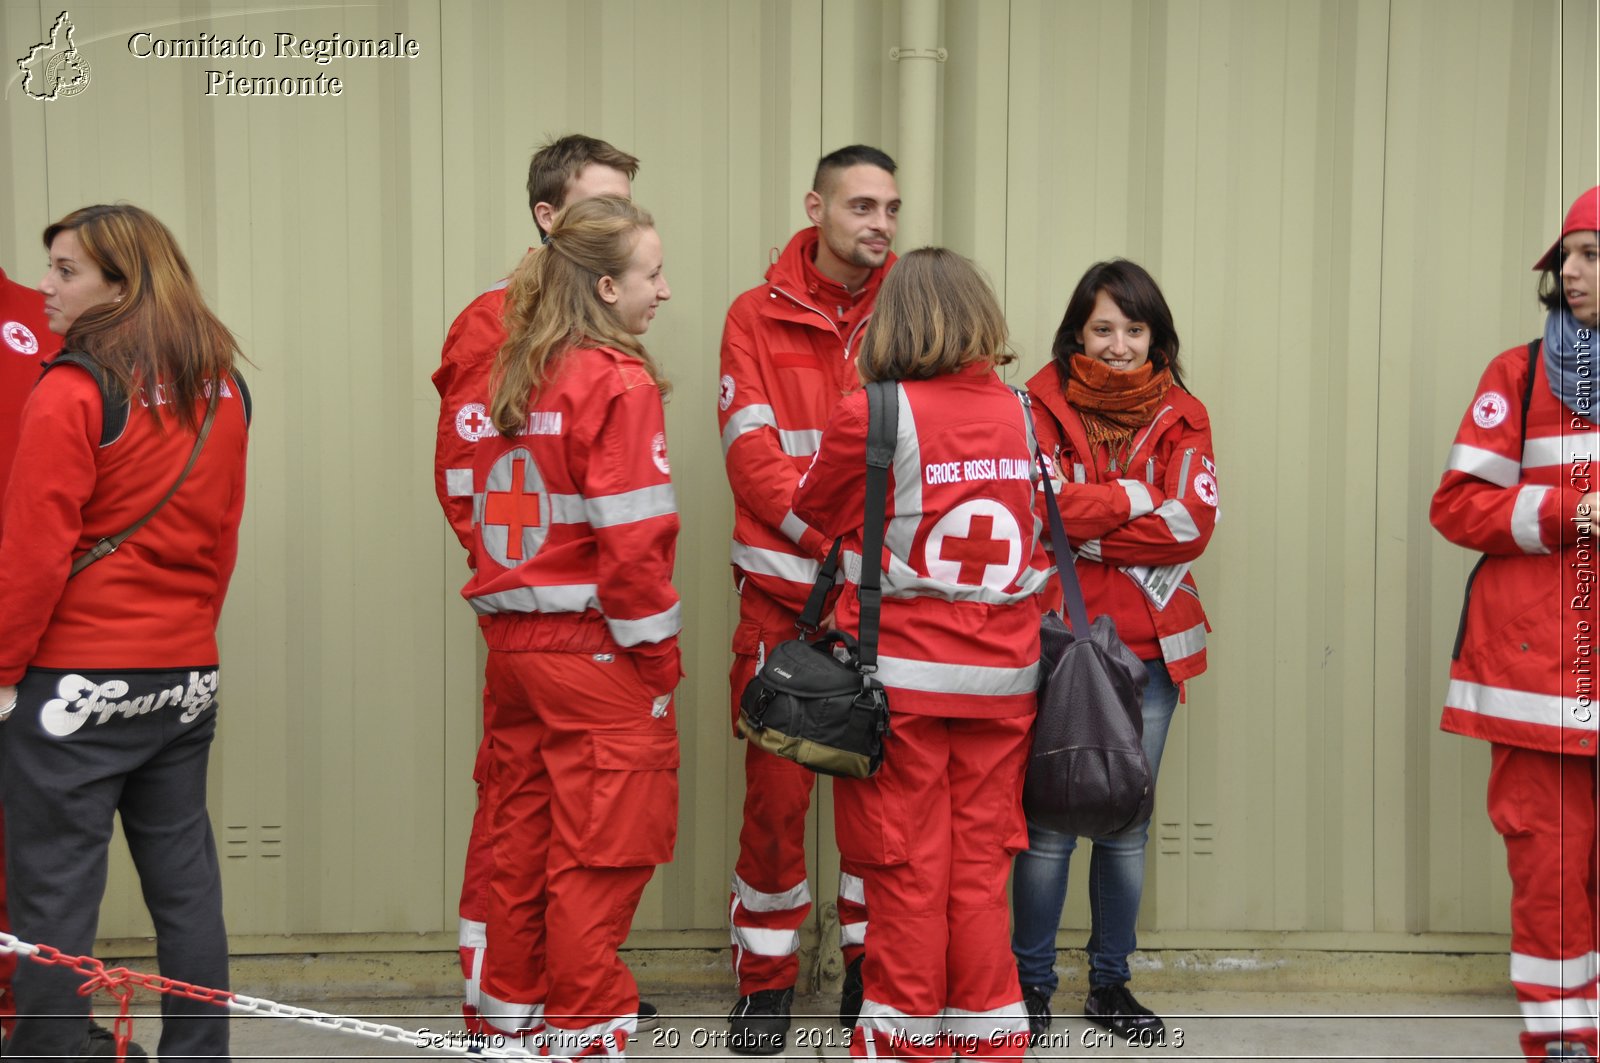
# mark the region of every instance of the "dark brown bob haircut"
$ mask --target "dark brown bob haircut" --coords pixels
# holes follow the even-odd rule
[[[549,141],[531,157],[527,181],[528,203],[531,214],[539,202],[548,203],[558,211],[565,206],[567,185],[589,165],[599,165],[620,171],[633,181],[639,168],[639,160],[605,141],[580,134],[571,134]]]
[[[974,263],[946,248],[924,247],[899,258],[882,283],[858,356],[858,372],[865,383],[881,380],[926,379],[957,371],[976,362],[999,366],[1014,362],[1015,356],[1007,347],[1008,331],[1004,316],[990,287]]]
[[[881,169],[892,175],[896,173],[896,163],[888,154],[879,149],[866,145],[857,144],[838,149],[824,156],[819,161],[814,176],[812,190],[826,196],[830,192],[833,179],[839,172],[857,165],[870,165]]]
[[[1151,331],[1150,362],[1158,369],[1169,369],[1175,383],[1187,390],[1182,378],[1179,357],[1180,344],[1169,307],[1156,281],[1143,267],[1129,260],[1118,258],[1095,263],[1083,275],[1072,294],[1052,345],[1052,355],[1064,381],[1068,375],[1070,355],[1083,353],[1084,348],[1078,337],[1090,318],[1098,292],[1105,291],[1129,320],[1145,323]]]

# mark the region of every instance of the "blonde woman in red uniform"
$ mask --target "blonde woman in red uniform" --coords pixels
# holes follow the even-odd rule
[[[671,859],[676,832],[678,745],[672,696],[679,679],[680,602],[671,581],[679,526],[664,436],[662,375],[639,341],[670,290],[664,277],[661,244],[650,215],[623,198],[603,196],[570,205],[555,218],[545,245],[529,253],[511,279],[506,299],[507,335],[492,374],[490,415],[498,434],[480,441],[474,459],[474,576],[462,592],[480,616],[489,652],[486,681],[496,709],[490,768],[494,849],[480,1015],[495,1031],[533,1034],[554,1058],[620,1057],[637,1023],[638,987],[617,953],[654,866]]]
[[[44,230],[50,265],[40,285],[50,330],[85,361],[56,360],[28,399],[5,503],[0,553],[0,793],[7,812],[6,854],[11,916],[17,937],[79,955],[92,950],[114,816],[119,816],[156,931],[159,968],[163,976],[219,989],[228,988],[228,954],[218,861],[206,805],[207,764],[217,720],[218,658],[216,627],[235,561],[244,492],[249,396],[235,368],[236,340],[205,304],[188,264],[167,228],[140,208],[123,205],[84,207]],[[76,993],[83,978],[69,969],[23,962],[14,979],[19,1019],[7,1060],[85,1056],[89,999]],[[214,1005],[163,995],[160,1056],[212,1061],[229,1059],[227,1013]],[[101,541],[126,531],[148,513],[150,518],[116,549],[71,575],[72,564]]]
[[[899,411],[885,540],[878,676],[887,692],[892,724],[881,770],[870,779],[835,782],[840,853],[862,865],[868,910],[863,1002],[851,1046],[852,1055],[927,1060],[959,1055],[987,1060],[1020,1058],[1027,1044],[1026,1017],[1007,939],[1006,881],[1012,857],[1025,843],[1021,790],[1038,683],[1040,589],[1047,575],[1034,515],[1033,437],[1023,399],[999,379],[994,367],[1011,362],[1004,318],[987,284],[969,261],[946,249],[924,248],[905,256],[885,278],[858,357],[862,381],[897,380]],[[845,536],[845,551],[861,551],[868,398],[860,389],[840,400],[822,436],[817,456],[794,495],[795,514],[828,537]],[[837,607],[837,627],[856,634],[859,622],[856,576],[847,584]]]
[[[1443,730],[1491,742],[1488,815],[1505,842],[1512,885],[1510,975],[1524,1016],[1521,1046],[1527,1059],[1596,1057],[1599,856],[1597,852],[1596,709],[1592,679],[1595,637],[1600,618],[1595,602],[1597,497],[1596,366],[1595,331],[1600,325],[1600,191],[1599,186],[1584,193],[1572,205],[1557,241],[1535,264],[1548,321],[1540,340],[1504,351],[1489,363],[1462,422],[1430,510],[1432,523],[1449,541],[1485,555],[1470,578],[1441,724]]]

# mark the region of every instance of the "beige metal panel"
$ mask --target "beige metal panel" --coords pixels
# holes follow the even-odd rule
[[[42,275],[45,256],[39,237],[49,220],[44,128],[47,111],[39,102],[27,98],[21,88],[22,73],[13,66],[8,66],[0,85],[4,85],[0,106],[0,145],[9,164],[0,168],[0,204],[6,204],[6,213],[0,217],[0,266],[13,281],[32,287]],[[38,4],[0,4],[0,54],[14,58],[22,56],[30,46],[48,38],[56,12],[45,13]]]
[[[1008,124],[992,117],[1006,113],[1010,40],[1008,18],[999,17],[1011,5],[977,0],[947,0],[943,40],[949,52],[941,98],[939,229],[943,243],[974,259],[985,271],[1003,305],[1006,298],[1006,232],[1008,153]],[[1013,366],[1009,375],[1019,383],[1022,368]]]

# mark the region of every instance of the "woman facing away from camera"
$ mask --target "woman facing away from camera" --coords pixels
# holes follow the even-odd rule
[[[1166,300],[1149,272],[1131,261],[1097,262],[1079,279],[1054,340],[1051,362],[1028,382],[1039,440],[1057,483],[1062,522],[1078,553],[1077,569],[1089,615],[1110,614],[1125,644],[1144,662],[1148,675],[1142,709],[1142,742],[1154,783],[1182,682],[1204,671],[1206,620],[1188,565],[1202,555],[1217,519],[1218,491],[1209,420],[1205,407],[1184,387],[1179,361],[1179,341]],[[1090,972],[1084,1015],[1095,1024],[1149,1046],[1163,1039],[1164,1024],[1127,989],[1142,891],[1148,820],[1115,835],[1094,838],[1089,875],[1092,928],[1087,948]],[[1028,824],[1029,849],[1017,857],[1013,882],[1015,921],[1012,941],[1032,1033],[1040,1035],[1051,1025],[1051,1000],[1059,984],[1053,960],[1075,838]]]
[[[1595,1057],[1600,854],[1597,850],[1596,724],[1592,661],[1599,614],[1595,601],[1597,470],[1595,330],[1600,327],[1600,186],[1573,202],[1556,243],[1533,266],[1542,273],[1540,297],[1548,316],[1539,340],[1504,351],[1490,362],[1464,415],[1431,507],[1431,523],[1449,541],[1484,555],[1470,577],[1451,667],[1441,729],[1492,743],[1487,802],[1490,821],[1504,839],[1512,884],[1510,974],[1525,1021],[1520,1043],[1527,1059]]]
[[[660,370],[639,341],[670,290],[664,279],[661,242],[649,214],[622,198],[603,196],[570,205],[555,218],[546,244],[529,253],[511,279],[506,301],[507,337],[492,371],[490,413],[498,434],[478,444],[474,481],[486,487],[474,503],[474,574],[462,593],[477,610],[489,650],[487,680],[493,705],[489,799],[494,809],[494,859],[480,1015],[495,1031],[528,1035],[554,1058],[621,1057],[638,1020],[637,983],[617,955],[654,866],[671,860],[676,835],[679,752],[672,695],[679,681],[680,602],[671,581],[679,525],[666,450]]]
[[[850,1049],[856,1057],[1016,1059],[1026,1050],[1026,1018],[1007,940],[1006,880],[1012,858],[1026,840],[1020,797],[1038,681],[1040,589],[1047,573],[1033,513],[1035,482],[1032,430],[1020,395],[1001,382],[994,367],[1011,362],[1003,316],[988,286],[971,262],[948,250],[926,247],[903,257],[884,280],[858,356],[862,381],[897,380],[898,424],[887,511],[878,666],[891,714],[881,769],[871,779],[835,781],[836,825],[841,852],[862,865],[868,909],[874,913],[866,939],[863,1003]],[[859,555],[862,545],[868,412],[866,391],[855,391],[837,405],[792,503],[798,517]],[[846,585],[837,607],[837,627],[859,633],[858,573]]]
[[[167,228],[139,207],[117,205],[80,208],[44,230],[49,266],[40,286],[50,329],[64,337],[64,354],[44,373],[24,408],[19,445],[4,504],[0,566],[0,798],[7,811],[6,861],[12,922],[18,938],[84,956],[93,948],[114,814],[119,816],[155,929],[161,975],[217,989],[228,988],[228,954],[218,862],[206,802],[207,759],[217,724],[218,662],[216,627],[234,565],[244,497],[249,395],[234,365],[240,354],[231,333],[206,306],[185,258]],[[85,1054],[89,999],[76,993],[83,977],[66,968],[23,962],[14,977],[19,1020],[6,1059],[75,1058]],[[226,1013],[214,1005],[162,995],[161,1057],[216,1061],[230,1058]],[[78,570],[73,563],[148,516],[119,547]]]

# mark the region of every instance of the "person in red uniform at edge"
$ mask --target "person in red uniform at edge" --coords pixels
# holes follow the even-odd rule
[[[1441,729],[1492,743],[1487,802],[1490,820],[1505,842],[1512,886],[1510,975],[1525,1019],[1520,1044],[1527,1059],[1596,1057],[1597,963],[1597,878],[1595,638],[1600,625],[1595,602],[1597,473],[1595,330],[1600,326],[1600,188],[1592,188],[1573,202],[1557,241],[1533,266],[1542,273],[1539,296],[1549,315],[1535,352],[1520,344],[1490,361],[1458,431],[1430,509],[1431,522],[1447,540],[1485,555],[1470,579],[1441,722]]]
[[[830,543],[789,508],[795,484],[810,461],[828,415],[841,396],[860,387],[853,359],[883,278],[891,266],[900,202],[893,159],[876,149],[856,144],[822,157],[803,205],[812,225],[795,233],[760,285],[740,295],[728,310],[721,348],[719,427],[736,514],[730,555],[741,615],[732,642],[730,698],[735,737],[740,695],[763,661],[767,649],[796,635],[796,622]],[[740,997],[730,1016],[730,1045],[737,1053],[770,1055],[784,1048],[798,973],[799,930],[811,909],[803,838],[814,773],[751,745],[746,746],[743,818],[730,898],[732,961]],[[860,872],[844,861],[837,890],[841,940],[847,967],[840,1022],[850,1027],[860,1003],[860,968],[866,921]]]
[[[60,348],[60,338],[49,331],[41,293],[10,280],[0,269],[0,498],[10,472],[17,442],[23,405],[39,376],[41,365]],[[17,959],[12,953],[0,952],[0,1044],[12,1028],[15,1012],[12,988],[12,976]],[[3,858],[4,820],[0,814],[0,930],[11,931],[7,915]]]
[[[620,1058],[637,1022],[637,984],[617,953],[654,866],[671,859],[676,834],[678,743],[672,696],[679,680],[680,601],[671,581],[679,526],[663,428],[664,380],[639,340],[670,291],[663,274],[661,243],[649,215],[621,197],[601,196],[568,206],[555,218],[546,245],[529,253],[512,276],[506,297],[508,337],[494,364],[489,414],[496,433],[480,442],[474,457],[474,574],[462,592],[483,620],[494,731],[489,768],[493,853],[486,954],[480,990],[482,1020],[496,1032],[530,1034],[555,1059]]]
[[[903,257],[885,280],[858,358],[862,381],[897,380],[898,430],[889,487],[878,666],[891,716],[880,772],[866,780],[839,780],[835,787],[837,832],[842,853],[862,868],[870,920],[864,959],[864,999],[850,1045],[854,1057],[930,1060],[956,1055],[987,1060],[1020,1058],[1027,1045],[1026,1015],[1008,941],[1006,885],[1012,857],[1026,842],[1021,789],[1037,701],[1041,588],[1049,574],[1034,512],[1033,435],[1023,397],[1000,380],[994,368],[1012,362],[1002,311],[974,264],[946,249],[922,248]],[[860,573],[868,416],[866,394],[858,390],[839,402],[792,500],[796,514],[827,537],[843,536],[849,573]],[[837,628],[859,634],[858,574],[848,581],[837,605]]]
[[[1090,614],[1110,614],[1124,643],[1144,662],[1148,677],[1142,705],[1142,745],[1155,780],[1182,683],[1204,671],[1207,622],[1189,566],[1206,548],[1217,520],[1219,498],[1208,411],[1184,386],[1179,361],[1179,341],[1166,300],[1152,276],[1136,263],[1118,259],[1095,264],[1079,279],[1054,339],[1051,362],[1027,382],[1040,443],[1053,468],[1064,527],[1078,551],[1077,570]],[[1165,1024],[1127,990],[1143,886],[1148,820],[1115,835],[1094,838],[1089,874],[1092,928],[1087,948],[1090,971],[1084,1016],[1116,1034],[1149,1045],[1163,1042]],[[1029,848],[1017,858],[1013,876],[1014,947],[1032,1034],[1041,1035],[1051,1024],[1050,1003],[1059,983],[1053,964],[1070,863],[1078,838],[1029,824]],[[1045,598],[1059,608],[1060,588],[1052,583]],[[1165,583],[1165,590],[1145,591],[1144,585]]]
[[[40,286],[50,329],[104,372],[105,390],[83,366],[56,360],[28,398],[4,507],[0,558],[0,772],[0,798],[8,812],[6,851],[12,921],[18,937],[75,955],[89,953],[94,942],[114,816],[119,816],[154,926],[161,975],[226,991],[228,954],[218,861],[206,803],[207,760],[216,727],[218,680],[216,627],[234,565],[244,497],[249,397],[234,362],[240,357],[234,337],[206,306],[187,263],[166,227],[136,206],[83,207],[44,230],[50,265]],[[70,969],[23,963],[15,975],[18,1019],[7,1060],[72,1059],[94,1051],[84,1028],[91,1001],[77,992],[84,978]],[[161,1057],[216,1061],[230,1059],[226,1010],[213,1004],[162,996]],[[70,565],[103,538],[118,535],[154,509],[194,459],[178,490],[116,550],[69,577]],[[201,452],[194,449],[209,404],[216,410]]]
[[[488,418],[489,370],[505,338],[503,303],[507,282],[503,279],[475,298],[456,318],[446,336],[440,366],[431,377],[441,399],[435,454],[435,488],[448,521],[472,563],[472,469],[476,444],[494,434]],[[639,160],[604,141],[574,133],[553,140],[541,147],[530,159],[527,182],[530,212],[541,239],[562,207],[601,194],[629,198]],[[492,737],[492,704],[485,689],[483,701],[483,735],[472,772],[478,797],[468,844],[459,909],[459,947],[464,986],[463,1012],[469,1031],[483,1032],[478,1015],[478,993],[484,950],[492,851],[488,832],[491,802],[485,790]],[[640,1002],[640,1027],[648,1027],[658,1021],[655,1007]]]

